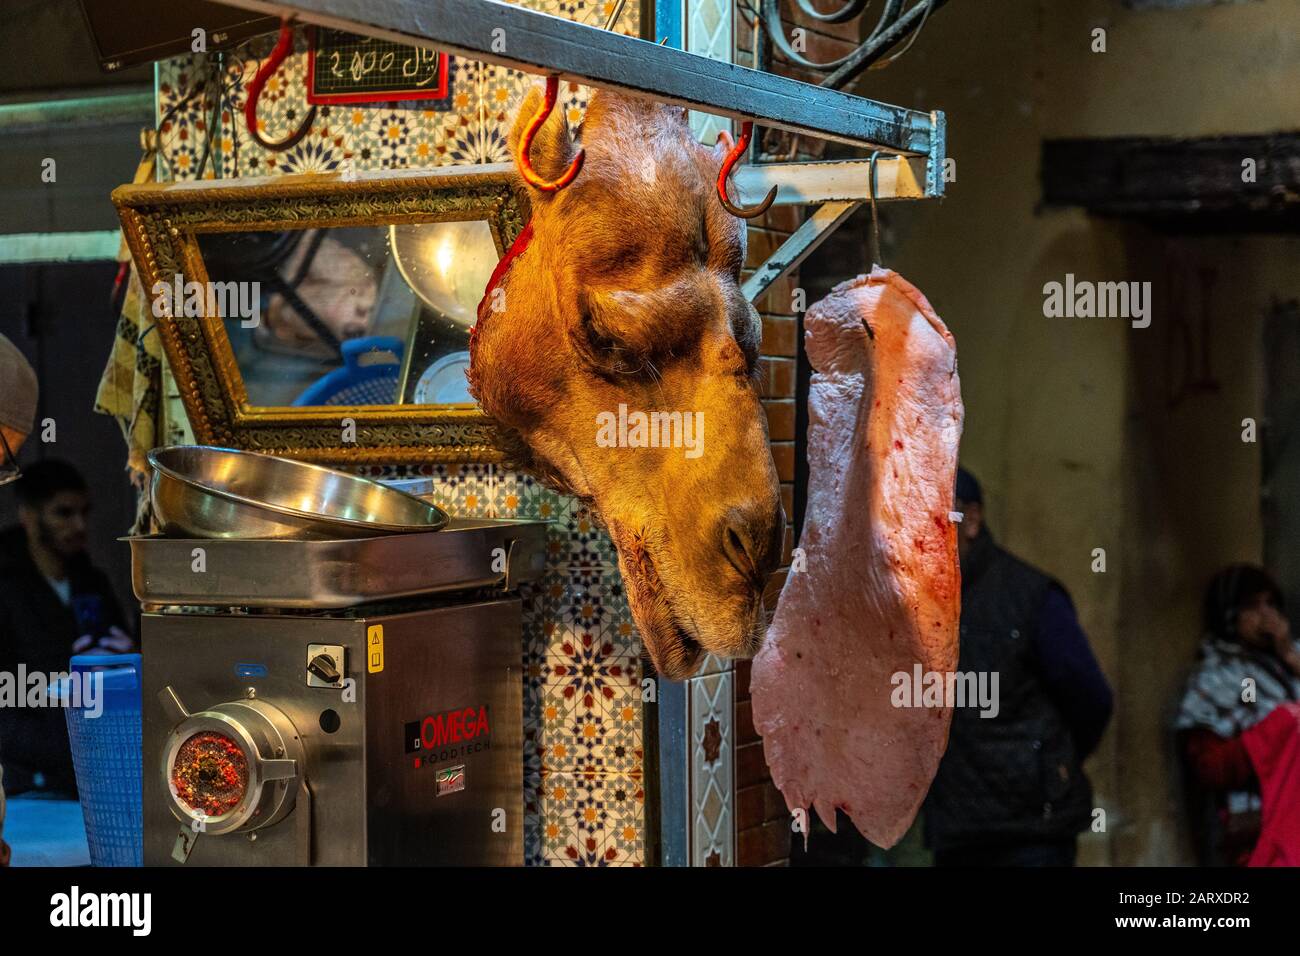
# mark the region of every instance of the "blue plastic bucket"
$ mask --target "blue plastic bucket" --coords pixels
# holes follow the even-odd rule
[[[94,866],[142,866],[142,796],[141,654],[117,655],[77,655],[70,660],[70,670],[83,684],[79,701],[70,678],[60,682],[58,695],[64,703],[71,750],[91,861]],[[87,680],[101,681],[96,699],[90,701],[84,687]]]

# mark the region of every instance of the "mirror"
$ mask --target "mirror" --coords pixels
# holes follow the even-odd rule
[[[324,175],[120,187],[113,197],[198,441],[321,461],[500,461],[491,423],[478,409],[467,389],[468,343],[480,298],[501,255],[522,229],[528,200],[516,192],[510,167],[503,165],[359,176]]]
[[[499,256],[491,230],[484,219],[381,226],[199,234],[198,246],[211,283],[249,283],[259,300],[222,317],[250,406],[417,405],[474,405],[466,384],[469,336],[480,298]]]

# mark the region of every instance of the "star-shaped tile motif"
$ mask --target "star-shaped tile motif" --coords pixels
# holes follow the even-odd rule
[[[705,762],[711,764],[717,762],[720,756],[720,751],[722,743],[720,724],[717,718],[712,718],[705,726],[702,744]]]

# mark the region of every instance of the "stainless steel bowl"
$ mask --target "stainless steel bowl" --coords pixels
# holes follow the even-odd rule
[[[151,492],[153,508],[164,534],[187,537],[325,540],[439,530],[449,521],[448,515],[431,503],[368,479],[327,468],[268,455],[208,446],[175,446],[153,450],[147,457],[153,469]]]

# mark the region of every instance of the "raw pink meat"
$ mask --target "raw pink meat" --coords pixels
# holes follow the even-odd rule
[[[924,672],[950,673],[957,666],[960,587],[953,495],[963,413],[953,338],[922,294],[895,272],[879,269],[841,284],[806,314],[806,347],[813,370],[809,399],[809,498],[800,545],[807,567],[790,572],[764,645],[753,662],[751,685],[753,715],[773,778],[791,809],[812,807],[834,831],[836,807],[843,810],[868,840],[889,848],[905,834],[927,792],[947,742],[950,709],[893,706],[894,674],[912,675],[918,661]]]

